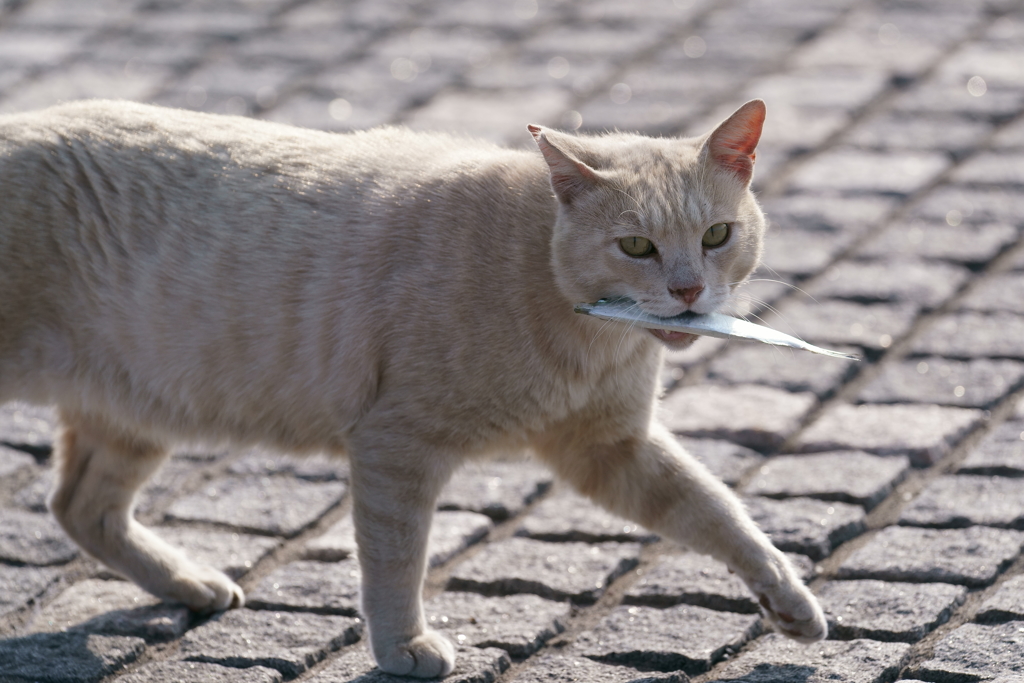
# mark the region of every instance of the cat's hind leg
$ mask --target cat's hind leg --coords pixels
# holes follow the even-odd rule
[[[537,452],[557,473],[604,507],[681,543],[695,551],[717,558],[735,572],[757,597],[767,618],[779,632],[807,644],[827,637],[827,620],[812,593],[804,586],[790,562],[756,526],[733,493],[682,448],[670,432],[655,422],[647,434],[634,436],[600,435],[601,427],[568,429],[539,445]]]
[[[372,438],[373,443],[353,444],[350,461],[354,519],[362,577],[361,604],[368,627],[372,652],[381,670],[391,674],[428,678],[448,675],[454,667],[455,652],[451,643],[439,633],[427,627],[423,611],[421,592],[426,569],[427,542],[436,498],[451,472],[444,457],[427,447],[421,448],[404,444],[393,433],[386,437]]]
[[[92,556],[160,598],[184,604],[193,610],[204,613],[242,606],[245,598],[241,588],[220,571],[193,562],[134,519],[132,507],[135,493],[166,458],[166,448],[147,439],[122,433],[99,420],[61,412],[63,428],[55,449],[56,482],[48,502],[51,510],[68,535]]]

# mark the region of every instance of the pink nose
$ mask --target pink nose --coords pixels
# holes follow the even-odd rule
[[[672,296],[684,302],[689,305],[693,304],[704,290],[703,284],[699,284],[693,286],[681,288],[669,288],[669,291]]]

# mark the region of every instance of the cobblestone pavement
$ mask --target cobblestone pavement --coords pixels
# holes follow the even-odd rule
[[[665,135],[702,132],[749,97],[765,98],[770,114],[759,151],[756,183],[772,223],[764,266],[739,303],[740,310],[816,343],[860,352],[859,364],[751,344],[708,340],[670,357],[665,374],[665,419],[686,443],[746,499],[753,514],[781,549],[792,554],[830,615],[830,640],[805,648],[770,633],[748,593],[719,564],[683,551],[576,498],[531,463],[488,463],[460,472],[442,498],[432,540],[428,619],[459,644],[458,681],[813,681],[1024,681],[1024,401],[1024,103],[1024,4],[1019,0],[586,0],[452,0],[433,2],[378,0],[0,0],[0,112],[25,111],[66,99],[104,96],[240,114],[337,131],[388,123],[461,132],[527,146],[529,121],[585,131],[615,127]],[[323,460],[295,462],[264,452],[177,453],[142,496],[138,515],[195,556],[240,578],[249,606],[205,620],[150,598],[75,550],[43,509],[53,425],[48,411],[7,404],[0,414],[0,609],[0,681],[380,681],[363,645],[345,471]]]

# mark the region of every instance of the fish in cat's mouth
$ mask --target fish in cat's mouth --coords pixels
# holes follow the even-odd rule
[[[674,348],[685,348],[692,344],[698,337],[698,335],[684,332],[674,331],[659,329],[647,329],[651,334],[658,339]]]

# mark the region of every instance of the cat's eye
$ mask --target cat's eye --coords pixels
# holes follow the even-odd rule
[[[651,241],[646,238],[638,236],[624,237],[619,240],[620,247],[625,254],[637,258],[650,255],[656,251]]]
[[[725,243],[729,236],[729,226],[725,223],[716,223],[706,230],[702,238],[702,246],[712,248],[720,246]]]

